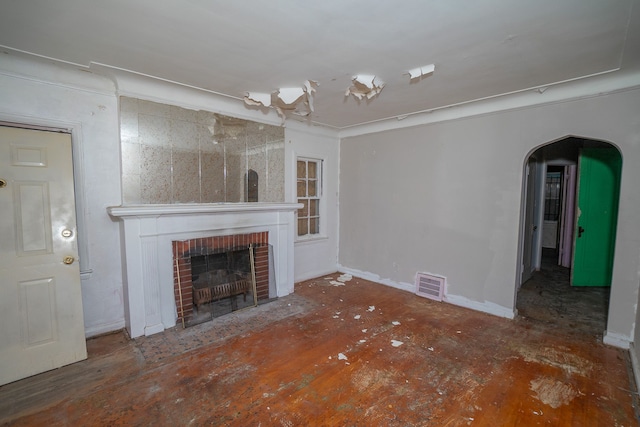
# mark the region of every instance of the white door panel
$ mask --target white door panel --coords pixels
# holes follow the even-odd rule
[[[523,235],[522,266],[520,286],[532,277],[532,259],[533,255],[532,248],[534,239],[535,227],[533,221],[534,217],[535,201],[536,164],[536,159],[530,158],[525,168],[525,192],[524,196],[525,200],[524,225]]]
[[[86,354],[76,234],[74,194],[70,134],[56,133],[4,127],[0,127],[0,177],[6,185],[0,191],[0,385],[84,359]]]

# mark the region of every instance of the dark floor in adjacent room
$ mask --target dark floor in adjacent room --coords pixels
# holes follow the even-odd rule
[[[342,286],[331,284],[337,274],[296,284],[296,293],[256,308],[231,314],[187,329],[175,328],[153,336],[130,340],[122,332],[88,340],[89,360],[0,387],[0,424],[38,426],[148,425],[283,426],[628,426],[638,425],[634,409],[635,385],[631,379],[628,352],[601,343],[606,320],[607,290],[570,288],[564,284],[566,271],[549,269],[538,273],[520,289],[518,304],[520,315],[513,321],[430,300],[402,291],[354,277]]]

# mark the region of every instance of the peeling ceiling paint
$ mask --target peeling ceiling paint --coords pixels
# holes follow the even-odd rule
[[[345,96],[352,95],[359,100],[370,99],[380,94],[385,85],[385,83],[374,75],[355,75],[352,80],[352,85],[346,90]]]
[[[313,104],[313,97],[319,83],[311,80],[306,80],[301,87],[290,87],[277,89],[271,93],[247,92],[244,98],[245,104],[249,106],[268,107],[273,107],[283,120],[287,118],[289,114],[295,114],[301,116],[308,116],[314,111]]]
[[[520,91],[531,91],[598,74],[640,73],[640,0],[543,0],[523,2],[504,0],[479,0],[474,2],[409,0],[402,3],[329,0],[314,2],[245,0],[241,2],[202,0],[159,3],[153,0],[113,0],[106,2],[79,0],[32,0],[5,2],[0,19],[0,45],[6,52],[25,52],[100,72],[100,67],[125,70],[221,94],[249,108],[279,108],[287,117],[305,116],[304,120],[342,129],[356,125],[448,107]],[[292,111],[288,92],[277,88],[299,88],[304,81],[311,78],[320,85],[316,93],[307,89],[307,97]],[[359,88],[375,82],[352,81],[354,76],[376,76],[385,83],[372,84],[370,92]],[[429,73],[421,63],[437,65],[437,72]],[[344,89],[353,87],[346,99]],[[277,90],[281,97],[268,97]]]

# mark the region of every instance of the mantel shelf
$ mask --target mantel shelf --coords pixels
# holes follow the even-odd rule
[[[154,204],[138,205],[116,206],[107,208],[108,212],[112,217],[143,217],[147,216],[154,217],[166,215],[214,214],[221,213],[262,212],[279,212],[296,211],[304,206],[298,203],[270,203],[254,202],[252,203],[206,203],[202,204],[198,203],[188,204]]]
[[[107,208],[109,215],[118,219],[121,225],[125,257],[124,267],[125,271],[124,289],[125,295],[125,324],[132,338],[157,333],[176,325],[177,313],[175,300],[174,277],[173,242],[204,238],[266,232],[273,257],[274,293],[276,297],[284,296],[294,291],[294,258],[295,212],[304,205],[296,203],[252,203],[169,204],[115,206]]]

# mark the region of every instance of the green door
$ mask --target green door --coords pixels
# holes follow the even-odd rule
[[[579,175],[577,208],[577,217],[575,233],[575,243],[573,267],[571,273],[571,285],[576,286],[611,286],[611,282],[618,211],[620,175],[622,159],[616,148],[582,148],[579,159]]]

